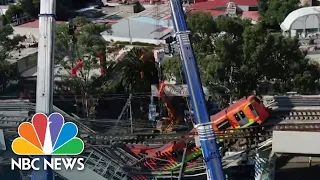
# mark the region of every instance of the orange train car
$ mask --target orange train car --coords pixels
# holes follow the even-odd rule
[[[250,97],[240,99],[240,100],[216,114],[210,117],[210,119],[213,123],[213,127],[215,131],[220,131],[228,129],[242,128],[250,126],[253,124],[262,124],[269,116],[269,112],[268,110],[260,100],[255,96],[248,96]]]

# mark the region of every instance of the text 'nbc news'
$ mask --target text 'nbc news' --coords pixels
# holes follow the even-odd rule
[[[11,159],[11,170],[15,170],[15,168],[19,169],[20,170],[42,170],[40,169],[46,170],[50,168],[50,169],[57,170],[72,170],[75,168],[80,171],[84,169],[84,158],[53,158],[49,160],[37,158],[30,159],[28,158],[18,158],[17,160],[13,159]]]

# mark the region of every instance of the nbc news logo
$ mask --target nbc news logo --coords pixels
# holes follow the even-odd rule
[[[12,149],[15,154],[20,155],[36,156],[47,155],[59,156],[74,155],[80,155],[84,149],[84,144],[82,140],[76,137],[78,133],[78,128],[74,123],[70,122],[65,123],[62,115],[58,113],[53,113],[48,117],[44,114],[38,113],[33,116],[31,123],[27,122],[22,123],[19,127],[18,130],[19,137],[14,140],[12,144]],[[78,170],[84,170],[84,158],[58,158],[56,157],[49,160],[43,158],[43,160],[39,158],[18,158],[17,161],[11,158],[11,168],[13,171],[16,167],[21,170],[27,170],[34,169],[32,170],[48,169],[49,167],[54,170],[68,169],[72,170],[76,166]]]

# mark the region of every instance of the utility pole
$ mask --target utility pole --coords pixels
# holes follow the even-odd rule
[[[52,113],[53,107],[53,92],[54,70],[54,45],[56,18],[55,14],[56,8],[56,0],[41,0],[40,4],[39,25],[39,37],[38,52],[37,75],[36,108],[36,112],[44,113],[48,115]],[[48,170],[34,171],[31,178],[33,180],[54,180],[54,174],[50,168],[46,169]],[[41,156],[42,162],[45,158],[50,160],[51,156]]]
[[[134,131],[133,128],[133,124],[132,109],[132,102],[131,104],[132,100],[131,102],[132,94],[130,94],[129,108],[130,118],[129,116],[131,126],[130,129],[131,129],[131,133],[135,132]]]

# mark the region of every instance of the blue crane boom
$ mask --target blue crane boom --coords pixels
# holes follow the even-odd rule
[[[190,96],[195,116],[199,138],[201,145],[205,163],[206,163],[207,175],[207,180],[225,180],[225,176],[223,170],[221,162],[221,158],[212,125],[210,122],[207,110],[203,91],[201,82],[199,77],[199,73],[190,41],[185,16],[183,9],[181,0],[170,0],[170,4],[174,29],[176,33],[176,38],[179,44],[179,49],[183,67],[183,70],[186,78],[188,89]]]

